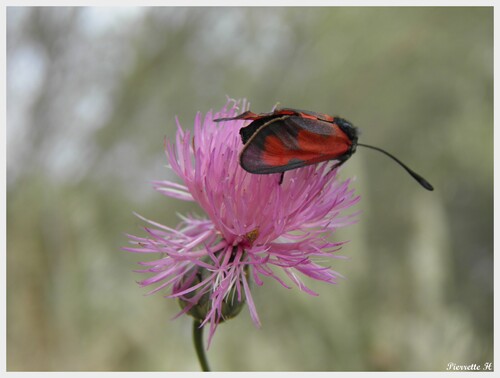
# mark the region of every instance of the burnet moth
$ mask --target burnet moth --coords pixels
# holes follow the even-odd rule
[[[240,129],[240,133],[244,146],[240,156],[240,164],[246,171],[256,174],[263,174],[282,173],[280,184],[282,181],[284,172],[293,169],[330,160],[337,160],[332,169],[339,167],[350,158],[358,146],[364,147],[379,151],[392,159],[408,172],[420,185],[429,191],[433,191],[433,186],[421,176],[412,170],[393,155],[382,149],[374,146],[358,143],[358,129],[344,119],[316,112],[287,108],[282,108],[269,113],[262,113],[258,114],[248,111],[234,117],[215,119],[216,122],[231,120],[253,120],[250,124]]]

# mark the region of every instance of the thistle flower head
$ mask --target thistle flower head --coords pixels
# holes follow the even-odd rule
[[[206,218],[184,216],[177,227],[173,228],[142,218],[150,224],[145,237],[128,236],[133,245],[126,250],[160,256],[155,260],[139,263],[146,268],[137,272],[152,274],[139,283],[143,286],[157,285],[150,293],[169,287],[171,291],[168,297],[180,299],[182,310],[179,314],[187,313],[203,319],[203,324],[210,323],[209,342],[220,322],[238,313],[245,301],[255,324],[260,325],[250,288],[252,284],[263,285],[262,277],[270,277],[289,289],[291,284],[312,295],[317,295],[302,282],[301,276],[334,284],[340,275],[328,267],[320,266],[315,260],[335,257],[342,243],[329,241],[329,237],[339,227],[354,223],[353,214],[344,215],[344,211],[358,202],[359,198],[349,186],[350,180],[338,181],[337,170],[331,170],[329,162],[286,172],[280,185],[280,174],[258,175],[249,173],[240,168],[238,156],[243,146],[238,131],[247,123],[236,120],[213,122],[218,118],[235,116],[245,109],[245,101],[229,101],[219,112],[196,115],[193,133],[183,129],[177,120],[176,142],[165,141],[166,156],[171,168],[181,180],[182,184],[169,181],[156,181],[153,186],[163,195],[181,200],[197,202],[206,213]],[[278,271],[284,272],[288,280],[279,278]]]

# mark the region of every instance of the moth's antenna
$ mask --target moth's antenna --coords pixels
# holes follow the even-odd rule
[[[376,150],[384,154],[392,159],[396,162],[410,174],[421,186],[430,191],[434,190],[433,186],[425,179],[421,176],[411,169],[397,158],[388,152],[380,148],[373,146],[359,143],[356,145]]]

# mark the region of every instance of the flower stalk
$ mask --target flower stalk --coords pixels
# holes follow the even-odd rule
[[[210,370],[208,362],[203,344],[203,331],[204,327],[201,321],[197,319],[193,319],[193,340],[196,352],[201,368],[203,372],[209,372]]]

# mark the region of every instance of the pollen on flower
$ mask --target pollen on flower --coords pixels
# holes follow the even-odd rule
[[[213,121],[218,118],[231,118],[248,109],[245,101],[229,100],[219,112],[197,113],[192,132],[182,128],[178,120],[175,142],[165,140],[165,150],[169,166],[182,182],[154,181],[155,189],[163,195],[180,200],[196,202],[205,212],[205,217],[182,216],[178,227],[172,227],[141,217],[148,224],[145,237],[127,235],[132,245],[127,250],[145,255],[151,254],[153,259],[138,263],[145,268],[137,271],[149,275],[139,283],[143,286],[154,286],[150,293],[170,289],[169,298],[177,298],[183,303],[180,314],[195,313],[203,318],[203,324],[210,324],[209,344],[217,327],[222,321],[238,313],[240,308],[227,306],[247,304],[253,322],[259,327],[260,322],[251,292],[252,283],[263,285],[262,277],[270,277],[289,289],[290,283],[308,294],[317,295],[301,281],[303,276],[334,285],[341,275],[317,262],[334,257],[344,243],[332,240],[337,228],[353,224],[357,214],[344,213],[359,201],[350,185],[351,180],[340,181],[337,175],[338,169],[331,170],[329,163],[321,163],[286,172],[286,184],[280,186],[277,174],[255,175],[244,171],[239,164],[239,156],[242,146],[239,130],[247,122],[239,120]],[[279,271],[283,272],[288,281],[284,280]]]
[[[259,229],[257,228],[247,233],[246,236],[247,241],[252,245],[254,241],[258,238],[259,234]]]

